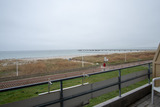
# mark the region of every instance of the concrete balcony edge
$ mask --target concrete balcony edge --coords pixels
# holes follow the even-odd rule
[[[142,86],[128,92],[121,95],[121,97],[117,96],[117,97],[111,99],[99,104],[94,106],[95,107],[126,107],[132,104],[142,98],[150,93],[151,93],[151,84],[146,84]]]

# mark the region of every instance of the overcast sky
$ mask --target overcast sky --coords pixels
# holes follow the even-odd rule
[[[94,49],[123,48],[138,48],[153,47],[157,47],[160,41],[160,0],[0,0],[0,51],[11,50],[42,50],[65,49],[86,49],[90,48]]]

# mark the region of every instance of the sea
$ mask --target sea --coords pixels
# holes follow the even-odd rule
[[[86,50],[88,51],[80,50],[76,50],[77,49],[73,50],[44,50],[28,51],[0,51],[0,60],[7,59],[25,59],[40,58],[52,58],[65,57],[69,58],[70,57],[82,56],[83,54],[83,56],[90,55],[105,54],[118,53],[128,52],[131,50],[126,51],[120,50],[115,51],[117,50],[112,51],[110,50],[111,51],[105,50],[90,50],[92,51],[88,50],[90,51]]]

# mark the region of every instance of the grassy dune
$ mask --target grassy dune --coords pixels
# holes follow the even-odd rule
[[[82,64],[81,63],[82,57],[76,57],[71,60],[70,61],[66,59],[54,59],[36,60],[32,61],[22,60],[0,60],[0,78],[16,76],[16,62],[20,63],[19,64],[18,68],[19,74],[19,76],[28,75],[34,75],[39,74],[46,75],[51,73],[52,74],[62,73],[67,72],[76,71],[75,69],[80,70],[78,69],[82,68]],[[109,61],[108,63],[114,65],[112,64],[117,64],[124,63],[137,61],[148,60],[152,60],[154,56],[155,52],[133,52],[131,53],[127,53],[126,56],[126,62],[125,61],[125,54],[123,53],[119,53],[104,55],[85,56],[84,57],[84,61],[90,63],[85,63],[84,66],[86,68],[90,66],[96,66],[96,63],[102,64],[104,60],[104,57],[106,57],[110,60]]]
[[[125,53],[119,53],[104,55],[87,56],[84,56],[84,60],[88,62],[97,63],[103,63],[104,59],[104,57],[107,57],[109,59],[108,63],[111,64],[117,64],[131,62],[140,61],[148,60],[152,60],[155,54],[155,52],[151,51],[147,51],[149,52],[136,52],[126,53],[126,62],[125,61]],[[72,58],[75,60],[81,60],[81,57],[74,57],[76,58]]]
[[[35,61],[25,62],[21,60],[18,60],[19,64],[18,69],[19,73],[19,77],[20,75],[24,75],[41,74],[45,74],[43,75],[50,73],[61,73],[65,71],[65,70],[68,71],[74,69],[82,68],[80,67],[82,66],[80,62],[69,61],[66,59],[48,59],[46,60],[39,60]],[[16,76],[16,62],[12,61],[13,62],[9,62],[9,64],[6,63],[8,63],[7,59],[6,61],[0,64],[0,78],[5,77]],[[91,66],[91,64],[85,64],[85,67]],[[6,65],[4,67],[4,64],[8,64]]]

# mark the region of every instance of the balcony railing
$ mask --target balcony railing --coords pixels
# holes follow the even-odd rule
[[[112,83],[108,85],[105,85],[105,86],[90,90],[88,90],[84,92],[72,95],[73,96],[64,97],[64,92],[63,94],[64,89],[63,85],[64,81],[73,79],[78,78],[83,78],[84,76],[85,75],[81,75],[72,77],[64,78],[65,79],[50,80],[50,82],[59,82],[60,84],[60,99],[55,100],[44,103],[43,103],[35,106],[38,107],[42,107],[58,103],[60,103],[60,106],[63,107],[64,105],[64,101],[65,101],[75,98],[91,93],[101,90],[114,86],[118,85],[119,95],[120,98],[121,96],[121,87],[122,83],[128,82],[141,77],[146,76],[148,77],[148,84],[150,84],[150,78],[152,73],[151,70],[151,63],[153,62],[148,62],[150,63],[145,63],[141,64],[133,65],[126,67],[124,67],[116,69],[104,71],[93,73],[87,74],[88,76],[100,74],[105,73],[113,72],[117,72],[119,73],[118,78],[118,82]],[[148,72],[145,74],[144,74],[134,77],[124,80],[122,80],[121,71],[122,70],[128,68],[137,67],[135,66],[140,66],[142,65],[148,65]],[[44,82],[43,82],[32,84],[26,85],[14,87],[4,89],[0,89],[0,92],[8,91],[18,89],[29,87],[45,84],[48,84],[48,81]]]

